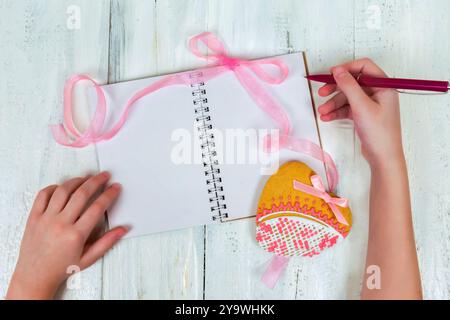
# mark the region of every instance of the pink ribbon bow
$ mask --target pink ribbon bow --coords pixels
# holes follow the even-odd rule
[[[66,82],[64,90],[64,124],[51,126],[52,133],[55,139],[59,144],[72,147],[82,147],[114,137],[125,123],[133,104],[145,96],[163,88],[174,85],[188,85],[193,83],[191,72],[183,72],[178,74],[168,75],[138,92],[128,100],[123,112],[116,124],[108,131],[102,132],[106,116],[106,102],[104,91],[93,79],[86,75],[74,75]],[[254,101],[281,127],[283,137],[289,135],[291,128],[289,119],[284,110],[258,82],[256,78],[269,84],[281,84],[289,74],[288,68],[280,59],[271,58],[252,61],[229,57],[222,43],[212,33],[204,32],[190,39],[189,46],[192,53],[198,57],[214,62],[219,67],[201,69],[202,80],[206,81],[228,71],[233,71],[239,81]],[[82,133],[77,130],[73,122],[72,105],[72,91],[75,84],[82,80],[91,81],[95,86],[97,94],[97,107],[89,127]],[[212,52],[207,55],[201,53],[198,47],[200,41]],[[279,74],[272,75],[263,69],[263,65],[275,67]]]
[[[261,109],[276,122],[281,131],[278,147],[288,149],[308,155],[325,163],[327,178],[330,190],[334,190],[338,182],[338,172],[332,157],[318,145],[308,140],[300,139],[290,136],[292,127],[289,118],[284,110],[261,85],[261,81],[272,85],[281,83],[287,78],[289,71],[287,67],[280,59],[272,58],[256,60],[252,61],[230,57],[226,51],[223,44],[216,36],[209,32],[204,32],[190,39],[189,48],[194,55],[205,60],[214,62],[215,68],[200,68],[202,81],[206,81],[231,70],[248,94]],[[56,142],[62,145],[79,148],[95,143],[113,138],[120,130],[125,123],[133,105],[142,98],[154,92],[169,86],[178,85],[189,85],[193,83],[191,72],[184,72],[163,77],[159,80],[135,93],[127,102],[119,119],[110,129],[105,131],[104,127],[107,111],[105,94],[102,88],[93,79],[86,75],[74,75],[66,81],[64,89],[64,119],[63,124],[49,126]],[[73,120],[72,91],[76,83],[83,80],[87,80],[93,83],[97,94],[97,105],[88,128],[84,132],[80,132],[76,127]],[[275,256],[262,280],[272,288],[275,284],[278,278],[287,265],[289,258]],[[338,219],[343,217],[335,206],[334,200],[323,191],[322,196],[329,201],[330,206]],[[202,54],[197,46],[201,42],[210,50],[208,55]],[[271,74],[261,67],[273,66],[279,72],[275,75]],[[320,179],[320,188],[313,190],[317,192],[325,189]],[[272,140],[266,140],[266,146],[272,146]]]
[[[348,199],[344,198],[336,198],[329,195],[326,191],[323,184],[321,177],[318,175],[312,175],[311,180],[312,186],[302,183],[296,180],[293,181],[293,185],[294,189],[295,189],[320,198],[324,200],[330,207],[333,213],[337,219],[340,223],[345,225],[349,225],[347,221],[342,214],[337,206],[342,207],[348,207]]]
[[[216,67],[200,69],[202,81],[207,81],[226,72],[232,71],[238,80],[258,106],[277,123],[280,131],[278,147],[288,149],[305,154],[324,162],[327,169],[327,178],[330,190],[334,190],[338,182],[338,173],[335,165],[330,155],[323,151],[320,146],[308,140],[300,139],[290,136],[292,127],[289,118],[283,108],[260,83],[263,82],[274,85],[282,83],[287,77],[289,72],[288,68],[280,59],[274,58],[261,59],[252,61],[230,57],[226,51],[222,42],[213,34],[209,32],[205,32],[191,38],[189,42],[189,48],[193,54],[200,58],[213,62]],[[50,126],[53,136],[57,143],[67,146],[80,148],[95,143],[113,138],[120,130],[126,121],[133,105],[142,98],[154,92],[169,86],[178,85],[190,85],[194,81],[191,76],[192,72],[190,71],[165,76],[159,80],[135,93],[127,102],[119,119],[108,131],[104,129],[107,110],[105,94],[102,88],[93,79],[86,75],[75,75],[66,81],[64,89],[64,119],[63,124]],[[93,83],[97,94],[97,106],[89,126],[84,132],[80,132],[76,127],[73,120],[72,91],[76,83],[83,80],[87,80]],[[202,53],[198,48],[199,43],[203,43],[209,51],[208,55]],[[275,67],[275,75],[266,71],[263,67]],[[266,140],[266,146],[272,146],[272,140]]]

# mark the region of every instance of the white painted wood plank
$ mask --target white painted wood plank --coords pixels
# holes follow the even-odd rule
[[[370,56],[392,75],[444,79],[450,74],[450,46],[447,40],[450,30],[447,1],[313,1],[172,1],[112,1],[112,26],[109,82],[113,82],[184,69],[201,65],[187,52],[184,40],[196,33],[206,30],[217,32],[229,45],[231,53],[248,58],[284,53],[290,48],[296,51],[306,50],[311,73],[326,71],[328,66],[361,56]],[[314,259],[294,259],[275,290],[265,289],[258,280],[269,258],[254,241],[254,220],[207,227],[205,253],[203,227],[195,228],[123,241],[103,260],[103,285],[101,285],[101,262],[82,274],[82,289],[63,293],[64,298],[99,298],[103,289],[103,298],[203,298],[203,265],[205,261],[205,298],[358,298],[367,240],[368,169],[359,152],[359,144],[349,123],[319,124],[324,147],[336,158],[341,175],[339,194],[350,198],[355,221],[350,237],[339,246]],[[2,183],[0,195],[0,294],[4,295],[14,265],[23,228],[35,192],[43,186],[97,168],[94,149],[73,150],[55,146],[46,126],[60,119],[62,86],[64,78],[75,72],[90,73],[103,83],[107,80],[109,0],[100,2],[80,1],[53,2],[48,6],[35,2],[0,1],[1,15],[0,69],[3,76],[0,81],[0,175]],[[426,298],[448,299],[450,295],[448,272],[450,267],[449,240],[450,184],[448,165],[450,104],[447,96],[408,96],[402,95],[402,117],[405,151],[408,158],[417,243]],[[81,7],[81,28],[73,31],[66,28],[66,9],[71,3]],[[375,4],[380,8],[381,22],[378,29],[373,19]],[[435,183],[430,183],[433,176],[440,177]],[[432,28],[427,34],[424,28]]]
[[[96,169],[96,157],[93,149],[75,150],[62,147],[56,144],[51,137],[48,125],[60,121],[62,117],[62,93],[64,81],[68,76],[76,72],[85,72],[97,77],[102,82],[106,82],[109,15],[109,1],[69,0],[71,1],[53,1],[49,3],[34,1],[0,1],[0,100],[0,209],[0,295],[4,297],[10,277],[15,265],[23,230],[35,193],[41,188],[49,184],[61,182],[67,178],[85,174]],[[61,291],[62,298],[71,299],[85,298],[90,299],[101,298],[101,261],[81,274],[81,289]],[[80,10],[80,28],[70,29],[67,25],[67,8],[72,5]]]
[[[449,194],[450,186],[449,156],[450,144],[450,101],[448,95],[421,96],[402,94],[401,99],[401,110],[404,148],[408,164],[415,232],[425,299],[450,299],[450,198]],[[371,56],[392,76],[402,77],[448,79],[450,75],[450,41],[444,40],[450,38],[449,2],[442,0],[428,1],[358,1],[357,10],[358,15],[355,47],[357,56]],[[373,28],[374,24],[369,21],[371,28],[367,28],[367,9],[372,6],[369,11],[376,20],[376,12],[380,12],[378,28]]]
[[[362,251],[359,241],[360,235],[352,236],[341,245],[313,259],[305,258],[292,258],[284,276],[273,290],[266,288],[259,280],[271,256],[259,248],[254,238],[255,230],[254,219],[215,226],[208,226],[206,253],[206,298],[283,299],[345,298],[358,296],[363,257],[354,254],[355,250]],[[353,58],[353,1],[342,1],[338,3],[331,1],[277,1],[237,2],[239,1],[213,2],[210,8],[209,29],[215,31],[229,43],[231,51],[237,55],[253,57],[273,55],[290,51],[306,51],[312,73],[324,70],[326,66]],[[341,187],[343,194],[347,196],[348,187],[344,188],[353,176],[348,158],[354,159],[353,132],[352,127],[333,124],[326,132],[321,125],[321,133],[325,146],[335,157],[344,177]],[[361,202],[359,195],[355,192],[350,195],[351,199]],[[356,215],[366,215],[357,209]],[[328,35],[328,30],[333,30],[332,36]],[[341,147],[345,142],[346,148]]]
[[[291,264],[287,273],[275,290],[266,289],[259,279],[271,255],[264,252],[257,244],[255,239],[255,223],[254,218],[207,227],[206,250],[205,297],[209,299],[261,299],[265,298],[292,299],[296,296],[297,286],[297,275]],[[252,58],[269,56],[287,52],[286,43],[287,25],[286,14],[289,10],[290,2],[256,1],[215,1],[210,3],[208,22],[208,30],[215,32],[226,42],[230,53],[238,57]]]
[[[299,259],[299,271],[302,276],[299,280],[298,298],[327,299],[358,299],[360,295],[360,288],[363,272],[366,249],[368,201],[368,173],[367,166],[361,155],[355,136],[353,124],[349,121],[338,121],[330,123],[325,123],[317,119],[323,148],[332,155],[336,163],[340,176],[340,181],[336,191],[340,196],[349,198],[353,217],[353,225],[349,236],[340,244],[310,261],[306,259]],[[319,1],[312,3],[304,1],[298,4],[295,11],[297,17],[304,12],[301,19],[295,19],[292,35],[292,41],[306,51],[309,65],[310,73],[328,73],[331,66],[354,59],[354,1]],[[313,94],[316,107],[327,100],[317,96],[318,84],[313,83]]]
[[[202,23],[203,1],[182,2],[178,1],[112,1],[112,15],[110,69],[110,81],[115,82],[192,68],[199,64],[187,50],[186,42],[189,36],[198,31],[205,29]],[[199,227],[151,235],[122,241],[105,257],[103,280],[103,298],[108,299],[201,299],[203,295],[203,267],[204,227]],[[143,186],[153,181],[144,181]],[[159,142],[155,142],[155,153]],[[162,211],[154,214],[164,214]],[[161,106],[151,106],[156,108]]]

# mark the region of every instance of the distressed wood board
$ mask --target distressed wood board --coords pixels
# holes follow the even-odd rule
[[[204,65],[187,51],[186,41],[190,36],[203,31],[215,31],[227,44],[232,55],[253,58],[298,51],[306,51],[310,73],[326,72],[330,66],[364,56],[371,57],[392,76],[445,79],[450,77],[450,15],[446,0],[419,1],[343,0],[296,1],[178,0],[22,1],[0,0],[0,192],[0,295],[4,296],[17,256],[22,232],[35,193],[42,187],[74,176],[98,171],[96,153],[93,147],[75,150],[55,145],[47,126],[61,120],[63,82],[72,73],[88,73],[101,83],[111,83],[188,69]],[[360,153],[360,146],[351,122],[342,121],[330,124],[318,123],[323,147],[334,156],[341,174],[339,194],[350,198],[354,217],[353,230],[345,242],[314,259],[293,259],[275,289],[264,288],[259,279],[270,258],[254,241],[254,223],[252,219],[158,234],[122,241],[100,261],[81,274],[81,286],[73,290],[63,286],[57,298],[71,299],[357,299],[362,285],[367,238],[370,170]],[[448,95],[433,96],[401,95],[403,141],[408,164],[417,248],[419,255],[425,299],[450,299],[450,128],[450,100]],[[78,110],[77,117],[81,123],[87,123],[87,110]],[[321,102],[314,85],[316,105]]]

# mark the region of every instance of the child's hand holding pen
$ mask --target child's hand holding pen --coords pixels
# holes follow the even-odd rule
[[[371,169],[369,237],[366,264],[367,268],[376,266],[380,272],[381,288],[371,289],[364,283],[362,291],[362,298],[373,299],[422,299],[422,291],[413,230],[407,170],[402,144],[398,93],[394,89],[361,87],[351,74],[362,74],[374,77],[386,77],[385,73],[369,59],[360,59],[331,69],[337,85],[327,84],[319,89],[319,95],[327,96],[339,90],[332,98],[318,108],[321,120],[328,121],[347,118],[353,120],[356,131],[361,141],[362,151]]]
[[[393,159],[403,159],[403,152],[401,134],[399,104],[398,93],[393,89],[361,87],[351,74],[367,74],[378,77],[386,77],[385,73],[378,66],[368,59],[357,60],[332,68],[332,72],[336,81],[337,85],[327,84],[319,89],[319,95],[325,97],[335,92],[339,88],[339,92],[325,103],[318,108],[322,121],[331,121],[339,119],[352,119],[357,133],[361,141],[363,155],[371,165],[389,162]]]

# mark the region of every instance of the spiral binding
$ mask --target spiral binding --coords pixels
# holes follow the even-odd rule
[[[191,82],[194,110],[196,117],[197,128],[200,140],[201,155],[202,155],[204,171],[206,178],[207,191],[209,196],[209,201],[211,205],[210,209],[212,214],[212,221],[218,220],[222,221],[229,216],[226,211],[225,196],[223,193],[222,179],[220,176],[220,170],[215,147],[214,136],[212,132],[211,116],[209,113],[210,109],[208,105],[208,100],[206,96],[206,90],[204,81],[202,81],[203,73],[200,71],[196,71],[189,74]]]

